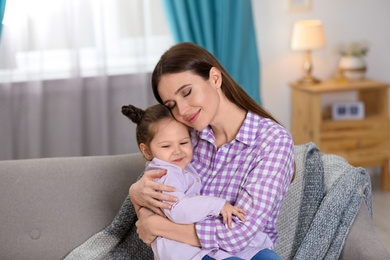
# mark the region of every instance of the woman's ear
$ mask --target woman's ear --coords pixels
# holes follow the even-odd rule
[[[152,154],[146,144],[142,143],[141,142],[140,146],[139,146],[141,151],[147,160],[151,161],[153,158]]]
[[[212,67],[210,70],[209,75],[209,79],[211,79],[212,83],[218,88],[220,88],[222,84],[222,75],[221,71],[217,68],[216,67]]]

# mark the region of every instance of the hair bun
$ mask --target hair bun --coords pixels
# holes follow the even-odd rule
[[[135,123],[138,124],[140,121],[145,112],[145,111],[139,108],[135,107],[131,105],[127,105],[129,106],[122,106],[122,107],[121,111],[123,115],[124,115]]]

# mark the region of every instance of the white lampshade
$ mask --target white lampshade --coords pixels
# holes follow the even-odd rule
[[[322,23],[320,20],[301,20],[303,21],[298,21],[294,24],[292,33],[291,46],[291,50],[303,51],[317,49],[325,47],[325,38]]]

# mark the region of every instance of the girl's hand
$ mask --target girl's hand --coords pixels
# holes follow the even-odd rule
[[[150,172],[145,172],[141,179],[135,183],[130,186],[129,192],[130,198],[136,210],[137,214],[141,207],[146,207],[150,209],[161,216],[166,216],[160,208],[168,209],[172,208],[170,204],[162,202],[163,200],[172,202],[176,202],[177,198],[173,196],[165,194],[158,191],[174,192],[175,188],[171,186],[166,185],[154,182],[153,179],[155,178],[159,178],[165,175],[167,171],[148,171]]]
[[[242,209],[238,207],[234,206],[233,207],[230,203],[226,202],[222,209],[220,213],[222,215],[224,225],[227,221],[228,225],[228,228],[231,229],[232,227],[232,215],[234,215],[238,217],[241,221],[245,222],[245,218],[242,216],[247,214],[246,213],[243,209]]]
[[[161,218],[148,209],[141,207],[138,213],[139,219],[136,223],[137,231],[137,233],[139,237],[147,246],[151,247],[151,243],[155,240],[157,236],[152,232],[156,229],[153,228],[154,221],[153,221],[155,216],[156,217]]]

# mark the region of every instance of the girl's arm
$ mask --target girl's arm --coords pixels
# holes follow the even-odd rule
[[[147,170],[160,170],[164,169],[167,171],[165,175],[160,178],[153,179],[155,182],[175,187],[176,191],[174,192],[162,192],[175,197],[179,199],[176,203],[167,202],[172,205],[171,209],[168,209],[160,208],[170,220],[179,224],[191,224],[203,220],[208,217],[219,217],[220,213],[226,202],[225,200],[217,197],[205,196],[193,196],[195,192],[200,193],[200,189],[201,185],[200,182],[195,183],[191,183],[186,179],[185,175],[181,169],[157,160],[154,160],[148,165]],[[228,217],[226,213],[224,217]],[[188,172],[187,172],[187,174],[193,174]],[[192,190],[189,190],[190,186]]]
[[[132,184],[129,190],[130,199],[134,206],[137,214],[141,207],[146,207],[152,210],[163,217],[164,215],[160,208],[170,209],[171,205],[167,203],[161,202],[164,200],[174,202],[178,199],[172,196],[158,191],[164,191],[171,192],[176,191],[174,187],[161,184],[157,183],[152,180],[155,178],[159,178],[165,175],[166,171],[149,171],[145,172],[141,179],[140,179],[135,183]]]
[[[194,224],[177,224],[173,222],[168,219],[152,213],[151,211],[145,208],[141,208],[139,212],[139,220],[136,222],[137,232],[140,238],[143,242],[149,246],[152,242],[157,236],[161,236],[169,239],[178,241],[193,246],[200,247],[201,245],[196,233],[195,226]]]

